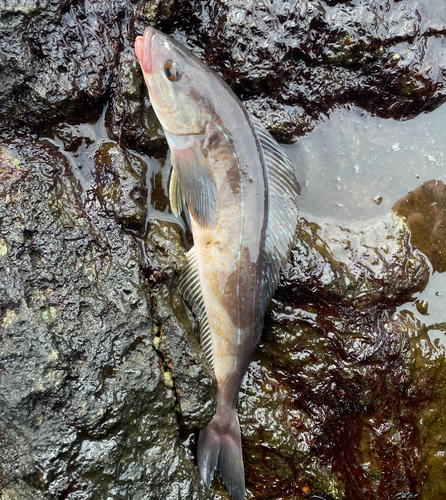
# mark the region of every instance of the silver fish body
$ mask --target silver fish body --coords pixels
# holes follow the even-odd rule
[[[281,149],[255,119],[250,116],[232,91],[219,76],[173,39],[149,27],[135,42],[135,49],[140,62],[153,106],[165,132],[170,147],[173,167],[170,189],[171,206],[177,214],[185,202],[190,210],[194,245],[189,255],[189,266],[180,281],[180,290],[201,317],[201,333],[203,349],[214,369],[218,384],[216,413],[210,424],[200,432],[198,447],[198,466],[207,488],[217,468],[234,500],[242,500],[245,494],[244,474],[240,430],[236,409],[239,388],[262,330],[264,313],[278,283],[280,269],[286,262],[297,221],[297,195],[299,191],[292,164]]]

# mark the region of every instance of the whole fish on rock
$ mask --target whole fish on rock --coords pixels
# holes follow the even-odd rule
[[[280,269],[286,263],[297,222],[297,197],[299,190],[292,163],[277,143],[246,110],[226,83],[202,61],[169,36],[149,27],[142,36],[136,39],[135,48],[149,92],[152,105],[163,128],[171,151],[172,173],[170,183],[170,199],[173,212],[178,215],[185,203],[190,211],[194,246],[188,254],[188,265],[180,280],[180,290],[200,318],[200,331],[202,347],[215,372],[218,385],[216,414],[208,426],[200,431],[198,443],[198,468],[208,489],[215,470],[219,472],[233,500],[242,500],[245,494],[245,487],[240,428],[236,408],[240,385],[262,331],[264,314],[278,283]]]

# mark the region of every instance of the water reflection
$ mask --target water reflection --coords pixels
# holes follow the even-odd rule
[[[148,188],[146,226],[152,219],[178,223],[184,232],[187,229],[183,220],[173,215],[170,209],[168,198],[168,185],[170,174],[170,159],[156,158],[121,145],[109,133],[105,124],[105,119],[107,111],[106,105],[100,117],[96,122],[75,124],[65,123],[56,128],[51,136],[44,136],[40,140],[48,142],[57,147],[67,160],[74,176],[79,183],[84,201],[90,191],[97,189],[98,185],[95,163],[103,161],[97,157],[102,147],[107,146],[115,148],[115,153],[121,155],[126,158],[135,160],[141,164],[146,172],[145,183]]]
[[[433,112],[420,115],[415,119],[403,122],[375,117],[360,109],[348,107],[336,110],[310,133],[291,146],[283,146],[296,166],[298,179],[302,187],[302,196],[299,204],[301,213],[312,218],[336,223],[366,221],[387,215],[395,202],[426,181],[434,179],[446,182],[446,148],[444,137],[446,118],[446,105]]]

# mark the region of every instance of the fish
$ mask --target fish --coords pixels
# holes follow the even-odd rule
[[[198,469],[208,490],[217,470],[233,500],[242,500],[245,496],[245,480],[240,427],[236,407],[241,384],[261,335],[266,310],[279,282],[280,270],[286,265],[297,224],[297,201],[300,191],[293,164],[284,151],[256,118],[249,113],[225,81],[203,61],[174,39],[149,26],[135,41],[135,49],[154,110],[162,127],[170,150],[172,169],[169,188],[169,197],[173,213],[178,216],[186,205],[189,211],[194,245],[187,255],[187,265],[179,280],[179,290],[199,318],[201,345],[217,379],[217,410],[210,423],[199,432],[197,452]]]

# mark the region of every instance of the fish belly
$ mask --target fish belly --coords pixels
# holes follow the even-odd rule
[[[225,387],[226,396],[237,399],[238,386],[245,372],[258,336],[258,329],[263,320],[261,316],[261,296],[264,236],[263,220],[264,201],[245,188],[244,193],[235,197],[229,202],[220,202],[219,216],[217,226],[212,229],[204,229],[193,223],[194,242],[201,287],[212,339],[215,365],[215,373],[221,391]],[[230,394],[231,387],[226,387],[232,380],[236,394]]]

